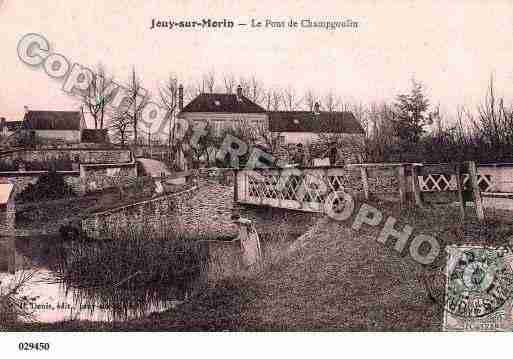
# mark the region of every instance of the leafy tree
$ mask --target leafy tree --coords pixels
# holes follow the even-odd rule
[[[431,117],[428,113],[429,102],[424,93],[424,89],[421,83],[413,79],[411,92],[408,94],[399,94],[394,105],[394,127],[395,133],[404,144],[409,145],[418,143],[424,131],[423,127],[431,121]]]

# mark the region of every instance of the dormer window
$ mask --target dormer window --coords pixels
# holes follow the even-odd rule
[[[214,103],[216,106],[220,106],[221,104],[222,103],[218,100],[215,100]]]
[[[319,115],[320,113],[320,105],[317,101],[314,105],[314,109],[313,111],[315,115]]]

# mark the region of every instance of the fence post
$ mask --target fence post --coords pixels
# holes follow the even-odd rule
[[[400,202],[402,208],[406,203],[406,185],[405,170],[404,165],[401,164],[398,168],[398,178],[399,188]]]
[[[423,205],[422,194],[420,189],[419,176],[419,169],[417,165],[412,165],[411,169],[412,185],[415,201],[416,205],[421,208],[425,207]]]
[[[474,202],[475,204],[477,216],[480,221],[484,221],[484,212],[480,190],[478,183],[478,180],[476,166],[474,161],[469,161],[468,164],[469,175],[472,188]]]
[[[455,173],[457,188],[458,196],[458,200],[460,203],[460,215],[462,222],[465,218],[465,206],[466,204],[463,195],[463,180],[461,170],[461,163],[457,163],[456,166],[456,175]]]
[[[238,173],[238,169],[234,169],[234,174],[233,172],[234,180],[234,203],[237,203],[239,198],[239,184]]]
[[[369,191],[368,174],[366,167],[361,166],[360,169],[363,187],[365,199],[368,200],[369,200],[370,195]]]

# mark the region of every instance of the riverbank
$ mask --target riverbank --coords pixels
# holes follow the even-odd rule
[[[259,274],[249,277],[234,277],[221,281],[216,286],[189,299],[174,310],[148,316],[144,319],[115,323],[97,323],[80,321],[51,324],[29,324],[10,329],[54,331],[58,330],[151,331],[187,331],[208,330],[212,331],[311,330],[403,330],[441,331],[443,312],[443,284],[439,284],[442,296],[437,296],[426,284],[426,279],[436,275],[445,264],[445,256],[431,266],[423,266],[412,260],[406,251],[402,255],[393,250],[394,241],[385,245],[375,241],[381,227],[364,226],[359,230],[351,229],[354,217],[344,222],[338,222],[325,217],[318,220],[309,231],[283,251],[283,255]],[[375,207],[398,219],[396,229],[408,224],[418,233],[428,234],[437,238],[443,246],[450,244],[467,244],[506,245],[513,234],[513,226],[509,212],[488,210],[486,223],[479,223],[469,208],[469,219],[459,224],[458,208],[445,206],[402,211],[394,205],[383,203],[372,203]]]

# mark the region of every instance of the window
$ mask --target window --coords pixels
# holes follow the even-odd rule
[[[215,120],[211,122],[212,126],[212,132],[214,136],[219,136],[222,134],[223,130],[223,121],[222,121]]]

